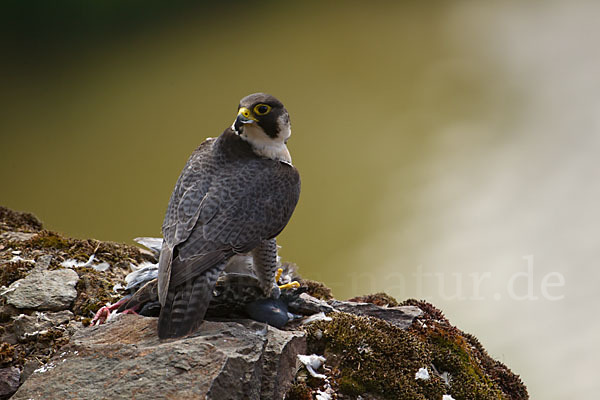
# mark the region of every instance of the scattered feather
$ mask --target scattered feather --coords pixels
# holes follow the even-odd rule
[[[159,255],[162,248],[162,244],[163,240],[162,238],[146,237],[139,237],[134,239],[134,241],[150,250],[151,251],[157,256]]]
[[[34,369],[34,373],[43,373],[55,367],[55,363],[51,362],[48,364],[43,365],[35,370]]]
[[[120,290],[124,289],[123,285],[120,283],[118,283],[113,286],[113,291],[116,292],[120,291]]]
[[[316,396],[316,400],[330,400],[333,398],[328,393],[318,390]]]
[[[415,379],[417,380],[421,379],[424,380],[428,380],[430,379],[430,375],[427,369],[423,367],[421,367],[417,372],[415,375]]]
[[[321,313],[314,314],[307,318],[303,321],[302,322],[303,325],[310,324],[310,323],[323,320],[324,321],[332,321],[331,317],[326,316],[324,312],[319,312]]]
[[[34,263],[35,263],[35,261],[30,259],[25,259],[19,256],[19,255],[15,255],[7,262],[12,263],[19,262]]]
[[[62,262],[61,265],[62,267],[71,269],[73,268],[90,267],[100,272],[108,270],[110,268],[110,264],[104,262],[96,264],[94,263],[95,257],[93,253],[86,262],[79,262],[73,259],[69,259]]]
[[[325,375],[315,372],[322,366],[325,361],[325,357],[313,354],[311,355],[297,355],[298,359],[303,363],[308,371],[313,377],[321,379],[326,379]]]

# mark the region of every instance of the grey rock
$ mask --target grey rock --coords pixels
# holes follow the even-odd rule
[[[0,368],[0,399],[8,399],[17,389],[19,387],[20,371],[17,367],[8,367],[6,368]]]
[[[79,278],[75,271],[68,269],[61,269],[57,270],[43,270],[30,273],[27,277],[14,282],[3,292],[7,303],[21,309],[28,309],[58,311],[68,309],[72,302],[77,297],[77,292],[75,288]]]
[[[39,270],[46,270],[50,266],[53,256],[51,255],[42,255],[36,260],[35,264],[35,268]]]
[[[11,319],[11,318],[20,314],[20,311],[15,307],[11,305],[5,304],[0,304],[0,321],[3,322]]]
[[[307,293],[302,293],[297,298],[289,302],[289,308],[292,312],[301,314],[306,315],[310,315],[321,312],[327,313],[335,311],[333,307],[326,302],[322,300],[316,298],[312,296]]]
[[[0,239],[7,241],[19,242],[28,240],[37,235],[37,233],[30,233],[14,231],[8,231],[6,232],[5,232],[0,235]]]
[[[305,351],[305,333],[298,331],[283,331],[249,320],[217,322],[204,321],[198,334],[181,339],[160,342],[157,337],[157,319],[127,314],[117,316],[114,322],[78,331],[67,345],[47,364],[36,370],[14,395],[13,399],[36,399],[59,398],[79,399],[102,398],[118,399],[122,398],[239,399],[282,398],[297,370],[296,355]]]
[[[378,318],[386,321],[402,329],[408,328],[416,317],[420,316],[424,313],[420,308],[413,306],[382,307],[369,303],[361,303],[346,301],[333,300],[328,303],[337,310],[361,316],[369,316]]]
[[[47,312],[37,312],[33,315],[28,315],[22,314],[14,318],[13,328],[18,340],[22,341],[35,339],[39,334],[44,333],[49,329],[58,325],[67,323],[74,317],[73,313],[67,310],[56,312],[57,313]]]
[[[299,367],[297,355],[306,353],[306,344],[304,331],[283,331],[273,328],[269,328],[269,332],[267,344],[264,354],[264,359],[260,399],[282,399],[294,377]]]
[[[23,384],[31,374],[33,374],[36,369],[40,368],[43,364],[39,361],[36,359],[30,359],[25,362],[21,375],[21,384]]]

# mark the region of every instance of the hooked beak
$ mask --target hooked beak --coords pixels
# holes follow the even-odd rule
[[[258,121],[254,116],[250,110],[245,107],[241,107],[238,112],[237,118],[236,119],[233,125],[234,130],[239,133],[241,129],[241,127],[245,124],[249,124],[254,123]]]

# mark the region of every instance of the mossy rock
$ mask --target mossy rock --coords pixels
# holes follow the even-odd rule
[[[307,328],[309,351],[325,355],[329,365],[334,366],[340,373],[336,383],[340,392],[355,396],[367,393],[377,394],[384,398],[403,400],[430,399],[440,399],[445,392],[444,382],[434,376],[426,386],[415,380],[415,374],[420,368],[431,364],[432,358],[427,346],[415,336],[380,319],[369,317],[363,317],[345,313],[333,313],[331,321],[318,321]]]
[[[450,324],[441,312],[429,303],[411,300],[400,304],[419,306],[425,313],[414,321],[410,328],[403,330],[377,318],[358,316],[346,313],[330,313],[331,321],[319,321],[307,326],[308,352],[323,355],[327,358],[328,378],[333,389],[348,398],[395,399],[405,400],[425,399],[440,400],[445,393],[456,399],[528,399],[527,390],[518,376],[514,374],[503,364],[492,359],[473,336],[464,333]],[[429,380],[416,379],[415,374],[421,368],[427,368],[431,376]],[[388,295],[376,294],[367,299],[375,301],[386,299]],[[314,386],[307,380],[308,385],[315,391],[322,382]],[[364,296],[357,301],[367,300]]]
[[[355,302],[370,303],[374,304],[378,306],[386,306],[393,307],[398,306],[397,300],[391,296],[385,293],[380,292],[375,294],[361,296],[352,298],[347,301]]]
[[[300,279],[301,286],[306,289],[307,293],[312,296],[318,299],[326,301],[334,299],[333,297],[331,289],[322,283],[320,282],[307,279]]]
[[[24,212],[15,211],[0,205],[0,232],[11,230],[25,232],[35,232],[42,229],[42,224],[33,214]]]

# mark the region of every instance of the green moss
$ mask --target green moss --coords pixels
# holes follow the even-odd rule
[[[398,302],[391,296],[385,293],[379,293],[368,295],[356,297],[348,300],[349,301],[357,302],[370,303],[380,306],[387,306],[394,307],[398,305]]]
[[[81,240],[72,238],[66,238],[55,232],[46,230],[42,230],[30,239],[20,242],[10,242],[9,245],[13,248],[21,250],[42,250],[49,254],[56,255],[63,259],[71,258],[81,261],[87,261],[91,255],[94,255],[97,262],[107,262],[113,266],[120,263],[128,267],[130,262],[138,264],[144,261],[153,261],[153,257],[143,252],[137,247],[111,242],[104,242],[92,239]]]
[[[287,392],[285,396],[285,400],[313,400],[312,392],[309,387],[302,383],[294,383]]]
[[[333,299],[333,296],[330,288],[329,288],[320,282],[306,279],[301,279],[300,282],[302,287],[307,287],[307,293],[315,298],[327,301]]]
[[[461,336],[449,334],[437,328],[427,339],[431,345],[433,364],[439,371],[448,372],[452,378],[452,385],[449,392],[455,399],[500,399],[504,398],[501,392],[496,386],[484,373],[479,367],[476,359],[469,354],[468,345]]]
[[[344,313],[331,314],[332,322],[322,321],[312,324],[308,329],[309,352],[324,354],[330,364],[339,369],[341,373],[337,383],[340,389],[354,395],[366,392],[380,395],[385,398],[405,400],[426,399],[439,399],[444,393],[444,385],[439,378],[433,377],[429,386],[419,386],[414,377],[418,369],[431,363],[431,356],[426,346],[413,335],[386,322],[375,318],[357,316]]]
[[[339,388],[341,393],[353,396],[357,396],[362,394],[366,392],[366,388],[361,384],[351,377],[352,374],[347,372],[342,372],[341,378],[338,380]]]
[[[332,321],[320,321],[307,326],[308,352],[324,355],[327,359],[328,375],[334,389],[353,398],[366,394],[380,398],[395,399],[440,399],[445,394],[451,394],[455,400],[468,399],[528,399],[526,389],[518,377],[500,363],[493,360],[487,355],[477,340],[452,326],[439,310],[429,304],[422,304],[425,311],[419,323],[415,323],[407,330],[400,329],[382,320],[343,313],[330,314]],[[416,380],[415,373],[422,367],[428,368],[431,378],[427,380]],[[449,386],[438,374],[448,374],[450,379]],[[318,387],[309,384],[314,390]]]
[[[93,316],[99,309],[107,303],[116,301],[119,297],[113,290],[114,282],[105,273],[97,271],[92,268],[77,268],[76,271],[80,278],[76,286],[77,295],[72,308],[73,314],[86,318]]]
[[[440,373],[448,372],[452,379],[448,393],[458,400],[463,399],[506,399],[523,400],[529,398],[526,387],[517,375],[511,372],[506,366],[490,357],[476,338],[463,332],[450,324],[441,311],[427,302],[410,299],[402,304],[418,306],[425,313],[409,328],[409,332],[415,335],[428,345],[432,356],[432,363]]]
[[[0,366],[3,366],[9,364],[14,360],[15,354],[15,347],[8,343],[4,342],[0,343]]]
[[[42,224],[33,214],[16,211],[0,206],[0,232],[3,231],[14,230],[24,232],[32,232],[42,230]]]
[[[45,249],[66,250],[72,245],[71,240],[65,238],[58,234],[58,233],[46,230],[44,230],[39,233],[30,239],[16,245],[16,247],[23,247],[37,249]]]
[[[0,266],[0,286],[8,286],[15,281],[24,278],[31,269],[33,269],[33,264],[21,261],[15,262],[9,262],[5,263]]]

